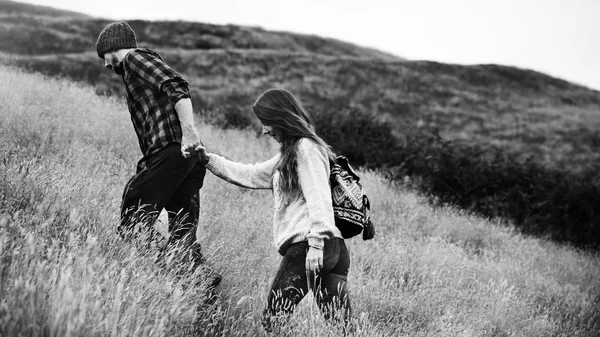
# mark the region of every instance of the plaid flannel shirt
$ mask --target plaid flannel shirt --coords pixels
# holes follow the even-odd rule
[[[190,97],[188,83],[176,72],[167,65],[159,54],[149,49],[135,49],[127,54],[123,61],[123,80],[126,87],[128,107],[141,150],[144,156],[140,163],[144,162],[144,158],[158,151],[168,144],[174,142],[182,143],[182,131],[179,119],[174,107],[176,102],[181,99]]]

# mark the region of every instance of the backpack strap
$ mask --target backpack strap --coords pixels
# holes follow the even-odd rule
[[[360,181],[360,177],[358,175],[350,165],[350,164],[348,160],[345,156],[338,155],[333,163],[338,165],[343,169],[349,173],[351,175],[358,181]]]

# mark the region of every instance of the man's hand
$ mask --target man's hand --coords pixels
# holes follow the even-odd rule
[[[193,117],[193,111],[191,101],[189,98],[181,98],[174,106],[181,125],[182,133],[181,152],[183,157],[186,158],[194,157],[194,159],[198,160],[195,156],[195,148],[199,145],[203,145],[194,126]]]
[[[187,129],[189,130],[184,130],[182,138],[181,149],[182,155],[184,158],[188,158],[193,155],[196,147],[202,144],[199,137],[197,133],[194,129]]]

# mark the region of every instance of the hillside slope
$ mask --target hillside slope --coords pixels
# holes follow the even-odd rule
[[[393,125],[395,136],[405,140],[409,133],[435,133],[447,140],[474,145],[498,147],[523,159],[532,158],[541,164],[574,171],[587,170],[600,163],[600,137],[596,131],[600,126],[600,92],[534,71],[499,65],[482,65],[464,66],[424,61],[409,61],[378,51],[327,38],[280,32],[273,32],[254,27],[212,25],[200,23],[130,20],[141,46],[157,48],[171,65],[191,82],[196,109],[215,112],[228,109],[244,114],[249,104],[267,87],[282,86],[294,90],[307,105],[332,113],[351,110],[366,113]],[[0,60],[53,76],[63,76],[95,85],[98,93],[112,94],[123,93],[119,78],[104,69],[94,52],[95,37],[110,20],[79,17],[70,13],[0,0]]]
[[[524,158],[532,157],[545,165],[556,166],[575,171],[600,163],[600,136],[596,131],[600,126],[600,93],[538,72],[500,65],[483,65],[465,66],[423,61],[409,61],[393,62],[344,56],[334,56],[311,53],[296,53],[279,50],[216,49],[212,50],[177,50],[160,48],[158,50],[172,66],[184,75],[190,82],[197,111],[230,109],[245,115],[251,103],[263,91],[272,86],[286,87],[295,93],[312,109],[334,114],[350,110],[368,114],[375,119],[390,122],[401,138],[423,132],[439,133],[446,140],[484,146],[494,146]],[[94,85],[98,93],[123,95],[123,87],[119,77],[103,68],[94,52],[35,56],[10,56],[11,63],[52,76],[64,76]]]
[[[324,38],[229,25],[225,26],[186,22],[154,22],[131,20],[141,46],[153,47],[189,81],[197,117],[224,128],[246,128],[256,123],[249,108],[259,94],[269,87],[285,87],[293,91],[315,117],[317,127],[336,151],[347,156],[354,164],[379,169],[390,179],[401,181],[412,180],[433,201],[455,205],[488,217],[501,217],[512,221],[526,233],[575,244],[582,248],[600,248],[600,160],[600,92],[531,70],[493,64],[465,66],[425,61],[405,61],[379,52]],[[65,77],[94,85],[97,93],[122,97],[123,86],[119,77],[104,68],[94,49],[95,37],[108,20],[71,18],[70,14],[44,16],[29,12],[29,6],[21,12],[5,9],[0,31],[0,46],[0,61],[56,77]]]
[[[402,58],[380,51],[329,38],[283,32],[271,32],[258,27],[249,27],[230,25],[218,25],[179,21],[145,21],[132,19],[127,21],[136,32],[138,40],[148,47],[155,48],[159,47],[185,49],[270,49],[300,52],[317,53],[327,55],[347,55],[387,60],[401,60]],[[80,53],[93,50],[98,34],[111,20],[95,18],[66,11],[3,0],[0,0],[0,45],[3,51],[10,53],[38,55],[61,53]]]
[[[0,281],[0,334],[8,336],[169,336],[210,335],[263,336],[260,319],[268,288],[281,258],[272,244],[270,230],[272,195],[267,191],[249,191],[230,185],[208,174],[201,192],[202,214],[198,237],[211,264],[225,276],[219,300],[213,307],[202,304],[203,284],[187,289],[191,277],[177,278],[155,265],[150,251],[120,241],[115,231],[122,188],[132,173],[140,154],[124,103],[94,94],[93,88],[0,66],[0,98],[0,258],[3,266]],[[391,184],[372,172],[360,172],[362,180],[372,199],[373,218],[378,231],[375,241],[347,240],[351,256],[350,284],[356,331],[348,336],[570,336],[595,337],[600,326],[600,261],[597,256],[542,240],[519,236],[509,229],[450,208],[434,208],[412,191]],[[266,137],[257,138],[251,131],[224,130],[200,123],[198,127],[210,149],[246,163],[264,160],[277,151],[277,144]],[[342,331],[324,323],[309,295],[289,322],[288,336],[339,336]]]
[[[30,16],[35,16],[41,19],[44,18],[46,19],[51,18],[56,19],[60,18],[81,19],[89,19],[91,16],[81,13],[58,9],[51,7],[18,2],[7,0],[0,0],[0,16],[5,18],[13,16],[21,16],[25,15]]]

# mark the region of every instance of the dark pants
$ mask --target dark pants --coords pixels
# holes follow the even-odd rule
[[[349,253],[343,239],[334,238],[325,241],[323,257],[323,266],[317,275],[307,275],[305,265],[308,247],[308,242],[301,242],[290,245],[285,254],[271,288],[264,314],[263,326],[270,331],[281,317],[292,313],[295,308],[309,291],[309,285],[318,304],[326,319],[342,320],[347,323],[351,314],[351,308],[347,285],[347,278],[350,264]]]
[[[188,236],[191,245],[195,240],[195,232],[199,218],[200,207],[199,202],[199,191],[202,186],[206,170],[204,165],[190,158],[184,158],[181,153],[180,144],[172,143],[147,158],[143,167],[138,167],[137,173],[130,179],[124,190],[121,209],[121,222],[118,228],[119,234],[128,241],[141,233],[146,233],[152,239],[158,234],[152,227],[163,207],[168,212],[169,224],[170,242],[176,242]]]

